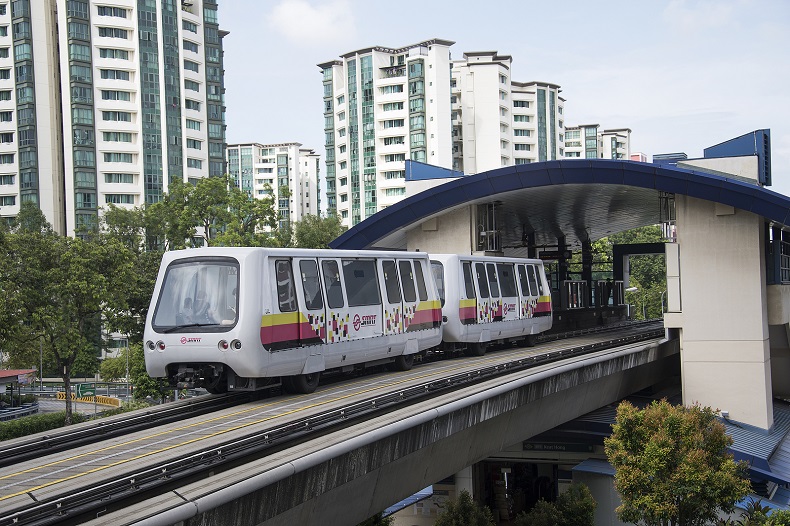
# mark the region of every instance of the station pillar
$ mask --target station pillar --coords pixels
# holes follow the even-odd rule
[[[767,314],[765,256],[762,218],[752,213],[723,204],[676,194],[677,244],[667,244],[668,311],[665,315],[665,327],[679,329],[680,334],[683,401],[686,406],[696,403],[717,409],[729,419],[768,430],[773,426],[770,340]]]
[[[476,248],[475,212],[472,206],[466,206],[434,218],[424,221],[407,232],[407,250],[413,251],[418,250],[427,251],[429,247],[432,253],[446,253],[464,255],[471,255]]]

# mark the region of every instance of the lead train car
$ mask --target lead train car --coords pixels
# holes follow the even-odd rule
[[[290,392],[311,392],[316,388],[321,371],[333,369],[348,371],[361,364],[389,363],[393,369],[410,369],[415,354],[441,343],[441,310],[436,288],[430,274],[429,259],[426,253],[252,248],[205,248],[167,252],[163,257],[144,333],[146,366],[149,376],[168,378],[174,387],[204,387],[211,392],[258,389],[277,376]]]
[[[542,261],[535,259],[431,254],[432,271],[441,300],[443,317],[443,339],[446,347],[455,344],[466,347],[466,353],[472,355],[483,355],[490,342],[521,340],[528,345],[534,345],[536,335],[550,329],[552,325],[552,314],[550,293]]]

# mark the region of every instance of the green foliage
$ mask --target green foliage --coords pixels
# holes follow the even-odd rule
[[[653,319],[662,317],[662,292],[666,290],[666,272],[665,255],[659,255],[645,255],[631,256],[629,265],[630,271],[629,285],[639,289],[635,292],[626,292],[626,302],[635,306],[634,319]],[[653,243],[664,243],[661,227],[654,225],[630,230],[609,236],[606,241],[611,245],[618,244]]]
[[[539,500],[531,510],[526,513],[522,512],[516,518],[515,522],[516,526],[559,526],[562,522],[562,514],[554,504],[544,500]]]
[[[113,381],[126,377],[127,357],[129,366],[129,378],[133,388],[133,396],[135,400],[144,400],[149,397],[160,402],[170,397],[172,390],[163,379],[152,378],[148,375],[145,367],[144,352],[142,345],[139,341],[131,343],[129,347],[121,350],[118,356],[105,359],[100,366],[100,374],[104,380]]]
[[[82,414],[78,413],[68,416],[66,412],[59,412],[57,413],[48,413],[28,416],[9,421],[0,422],[0,440],[7,440],[63,427],[71,423],[78,423],[87,420]]]
[[[360,523],[358,526],[391,526],[395,519],[391,516],[384,517],[380,511],[379,513],[371,517]]]
[[[311,215],[307,215],[301,220],[295,223],[294,230],[295,246],[301,248],[329,248],[329,242],[333,240],[343,233],[346,229],[341,223],[339,216],[330,216],[325,218],[320,216]]]
[[[640,411],[627,401],[620,404],[611,436],[605,439],[605,448],[609,461],[615,469],[615,484],[623,503],[616,509],[621,521],[657,526],[669,524],[680,526],[704,524],[714,521],[719,511],[731,513],[735,503],[751,492],[745,464],[735,462],[726,449],[733,443],[711,408],[673,406],[663,399]]]
[[[126,402],[121,405],[121,407],[104,411],[101,416],[104,417],[112,416],[150,407],[152,405],[143,401],[134,401],[132,402]]]
[[[594,526],[594,512],[597,504],[586,485],[579,483],[574,483],[560,495],[555,503],[540,500],[530,512],[518,514],[515,522],[516,526]]]
[[[469,493],[464,490],[455,501],[449,501],[444,510],[435,522],[435,526],[494,526],[495,523],[490,509],[474,501]]]
[[[767,522],[766,523],[767,526],[790,526],[790,510],[778,510],[771,513],[770,514]]]

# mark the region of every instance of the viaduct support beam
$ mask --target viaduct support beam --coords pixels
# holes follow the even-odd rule
[[[177,523],[183,526],[248,526],[357,524],[394,503],[514,444],[678,374],[678,340],[655,343],[636,343],[615,351],[534,370],[533,374],[517,373],[510,382],[494,381],[426,401],[422,407],[402,409],[258,460],[156,497],[156,502],[141,502],[122,511],[127,524],[134,515],[137,526],[163,526]],[[102,516],[102,524],[113,524],[114,516]]]
[[[676,194],[677,229],[681,304],[680,311],[665,313],[665,327],[681,329],[681,353],[683,400],[686,405],[696,403],[728,412],[730,419],[768,430],[773,424],[771,365],[767,312],[766,283],[763,219],[755,214],[730,206]],[[675,263],[667,261],[667,268]]]

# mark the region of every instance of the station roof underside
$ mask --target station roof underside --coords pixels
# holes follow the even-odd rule
[[[573,246],[588,238],[593,241],[614,233],[660,222],[660,194],[665,193],[689,196],[723,204],[754,213],[782,227],[790,223],[790,198],[743,180],[698,171],[639,162],[592,159],[588,160],[562,160],[505,167],[455,179],[405,199],[373,215],[335,239],[329,246],[338,249],[362,249],[369,248],[402,250],[406,248],[406,232],[425,221],[469,205],[496,203],[501,222],[501,244],[504,249],[524,246],[525,235],[535,232],[535,245],[555,245],[559,237],[566,236],[566,246]]]

